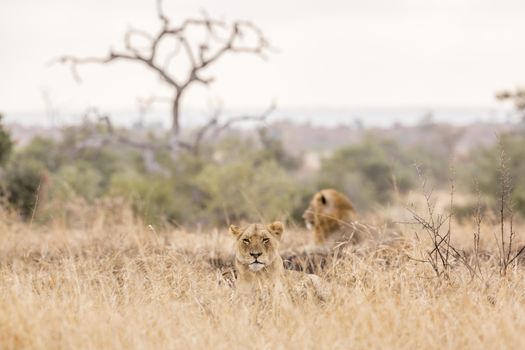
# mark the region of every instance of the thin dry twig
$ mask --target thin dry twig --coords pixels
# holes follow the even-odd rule
[[[494,235],[498,247],[499,257],[500,275],[505,276],[509,267],[525,250],[525,246],[515,251],[513,247],[516,237],[516,233],[514,227],[514,216],[512,198],[513,187],[512,186],[512,180],[508,166],[509,160],[506,153],[504,143],[500,136],[499,141],[500,150],[499,157],[500,157],[499,172],[500,191],[499,202],[500,236]],[[505,227],[508,221],[508,228]]]
[[[416,165],[416,170],[420,179],[422,189],[425,200],[425,206],[429,217],[424,217],[418,213],[413,208],[407,207],[412,216],[415,223],[422,227],[427,234],[432,244],[431,249],[424,249],[424,257],[420,258],[410,257],[415,261],[429,263],[437,277],[443,277],[448,278],[452,265],[451,257],[467,268],[472,277],[476,276],[480,277],[476,268],[471,266],[468,255],[463,251],[453,246],[451,242],[454,198],[455,189],[453,168],[451,166],[450,189],[450,212],[446,214],[440,213],[435,213],[435,202],[433,199],[433,189],[428,189],[427,180],[420,167]],[[416,241],[421,242],[418,235],[416,233]]]

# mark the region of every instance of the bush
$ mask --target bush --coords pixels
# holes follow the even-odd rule
[[[175,224],[179,223],[183,220],[187,210],[191,210],[192,204],[187,201],[181,203],[181,198],[175,193],[173,184],[170,178],[155,176],[144,176],[132,173],[122,173],[113,176],[108,195],[111,197],[121,197],[131,204],[133,211],[147,223],[151,224],[168,223]]]
[[[472,153],[471,160],[467,166],[465,171],[462,175],[462,180],[466,185],[473,189],[478,186],[481,193],[491,198],[490,205],[492,209],[498,208],[500,196],[500,166],[502,151],[505,153],[506,163],[510,177],[512,181],[513,191],[512,196],[515,211],[525,216],[525,175],[525,164],[522,159],[525,159],[525,135],[522,133],[516,133],[512,132],[501,135],[500,144],[480,149]],[[477,181],[477,185],[474,183],[473,179]]]
[[[443,179],[442,168],[448,169],[444,157],[433,154],[430,150],[405,148],[391,140],[381,139],[368,135],[362,143],[342,148],[323,162],[318,178],[318,183],[320,188],[332,187],[347,193],[359,208],[366,208],[376,201],[383,203],[390,201],[395,190],[404,193],[413,188],[417,180],[416,164],[420,165],[436,178]]]
[[[105,191],[105,186],[101,185],[105,182],[104,176],[98,169],[88,162],[82,161],[69,165],[62,166],[55,176],[54,183],[56,188],[62,184],[66,187],[68,191],[87,200],[89,202],[93,202],[94,199],[103,195]]]
[[[2,114],[0,114],[0,165],[2,165],[6,163],[11,153],[13,147],[13,143],[10,136],[9,132],[5,129],[2,122],[3,118]]]
[[[28,160],[17,158],[10,162],[6,170],[5,177],[5,186],[8,201],[13,207],[17,209],[24,218],[28,218],[31,217],[37,204],[37,198],[39,187],[43,178],[45,177],[45,169],[39,162],[32,160]]]
[[[241,160],[225,164],[208,164],[194,180],[196,188],[203,193],[203,208],[201,219],[210,218],[217,222],[247,220],[251,221],[258,220],[269,221],[283,216],[293,206],[295,187],[293,182],[282,168],[274,161],[267,161],[257,164],[253,162]]]

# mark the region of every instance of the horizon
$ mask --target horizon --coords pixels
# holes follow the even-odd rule
[[[287,121],[299,125],[310,124],[317,127],[362,126],[367,128],[376,127],[391,127],[397,124],[405,126],[415,126],[427,117],[431,117],[433,121],[440,123],[447,123],[460,126],[476,123],[513,123],[519,120],[520,115],[506,106],[501,105],[497,107],[401,107],[277,107],[267,118],[267,122],[276,122]],[[52,128],[81,123],[85,111],[71,111],[67,112],[53,111],[52,116],[48,113],[32,111],[4,114],[4,119],[7,124]],[[138,124],[146,126],[170,129],[170,113],[168,109],[154,108],[141,116],[138,110],[99,111],[110,116],[112,123],[121,127],[131,127]],[[183,127],[193,128],[206,122],[213,112],[189,108],[181,114],[181,123]],[[258,115],[266,109],[244,108],[223,110],[223,119],[240,115]]]

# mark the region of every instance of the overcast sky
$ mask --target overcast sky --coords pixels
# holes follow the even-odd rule
[[[250,56],[231,55],[209,72],[218,78],[210,89],[193,89],[187,99],[186,107],[207,108],[211,101],[221,100],[227,108],[267,106],[272,100],[285,107],[372,107],[493,106],[495,90],[525,84],[525,0],[270,0],[258,1],[236,0],[165,0],[167,13],[176,21],[199,14],[199,9],[205,9],[210,15],[228,19],[248,19],[258,24],[279,52],[272,54],[267,62]],[[167,92],[158,78],[140,66],[128,64],[105,66],[92,65],[79,68],[84,82],[78,86],[65,66],[46,64],[54,57],[61,54],[88,55],[105,55],[111,46],[118,46],[124,33],[129,26],[155,31],[157,25],[153,0],[0,0],[0,110],[9,113],[24,111],[43,111],[43,90],[47,93],[58,109],[65,110],[81,110],[88,106],[98,106],[104,110],[133,109],[138,96],[162,95]]]

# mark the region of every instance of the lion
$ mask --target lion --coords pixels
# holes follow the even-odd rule
[[[359,232],[355,230],[353,223],[357,216],[356,210],[349,198],[345,195],[333,189],[323,189],[315,194],[302,216],[305,221],[308,230],[313,231],[313,243],[318,246],[329,245],[333,245],[341,242],[358,243],[361,239]]]
[[[304,296],[311,291],[319,300],[326,300],[329,294],[323,281],[319,276],[284,269],[283,261],[279,253],[280,242],[285,228],[281,222],[276,221],[269,225],[259,224],[251,224],[244,228],[231,225],[229,229],[231,234],[235,237],[235,268],[237,272],[236,288],[240,291],[249,294],[261,291],[269,292],[275,295],[284,295],[288,294],[293,298],[298,295]]]

